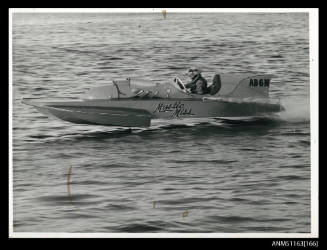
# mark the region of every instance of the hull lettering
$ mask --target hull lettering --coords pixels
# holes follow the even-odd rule
[[[249,86],[256,87],[269,87],[270,79],[252,79],[251,77],[249,84]]]
[[[171,114],[171,118],[180,118],[183,116],[187,116],[187,115],[191,116],[194,115],[191,108],[185,107],[185,104],[180,102],[176,102],[167,104],[160,102],[157,106],[153,112],[154,113],[170,112]]]

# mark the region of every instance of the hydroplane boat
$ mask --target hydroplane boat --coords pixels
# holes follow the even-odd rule
[[[212,84],[207,89],[207,93],[202,95],[191,93],[186,89],[184,84],[178,77],[169,83],[160,83],[153,81],[128,78],[124,80],[113,80],[111,84],[93,88],[86,92],[79,100],[39,102],[32,99],[23,99],[22,102],[26,104],[34,107],[47,116],[55,117],[65,121],[80,124],[132,127],[147,127],[151,125],[151,119],[158,119],[209,118],[214,118],[219,117],[223,118],[234,117],[263,116],[283,111],[284,107],[278,102],[273,102],[269,97],[269,88],[273,75],[263,74],[222,75],[216,74],[213,78]]]

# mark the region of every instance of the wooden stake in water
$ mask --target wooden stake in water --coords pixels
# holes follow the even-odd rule
[[[182,215],[182,217],[184,217],[188,216],[189,213],[188,210],[185,210]]]
[[[79,211],[79,208],[75,207],[72,201],[72,198],[70,186],[71,182],[70,179],[72,171],[72,165],[69,169],[67,176],[67,186],[68,196],[70,201],[75,208],[75,209]]]
[[[162,10],[162,14],[164,18],[165,20],[166,18],[166,10]]]

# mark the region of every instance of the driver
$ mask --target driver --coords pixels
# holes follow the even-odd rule
[[[188,75],[191,79],[191,82],[185,84],[185,87],[190,90],[191,93],[198,94],[202,95],[206,93],[207,87],[207,82],[205,78],[203,76],[202,78],[201,72],[199,69],[195,68],[190,68],[188,71]]]

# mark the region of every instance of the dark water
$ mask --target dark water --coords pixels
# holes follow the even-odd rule
[[[214,232],[219,233],[242,232],[272,232],[291,233],[310,232],[310,148],[308,15],[300,13],[268,14],[167,14],[166,21],[158,14],[15,14],[13,16],[13,172],[14,232]],[[273,117],[231,120],[219,119],[180,120],[175,122],[157,121],[148,129],[113,128],[98,126],[76,125],[47,118],[28,106],[21,104],[21,98],[79,97],[87,88],[104,85],[114,79],[137,77],[164,82],[179,76],[186,79],[185,70],[192,65],[201,66],[208,80],[216,73],[263,72],[277,75],[271,85],[271,98],[279,98],[287,110]],[[68,171],[71,166],[71,185],[67,186]]]

